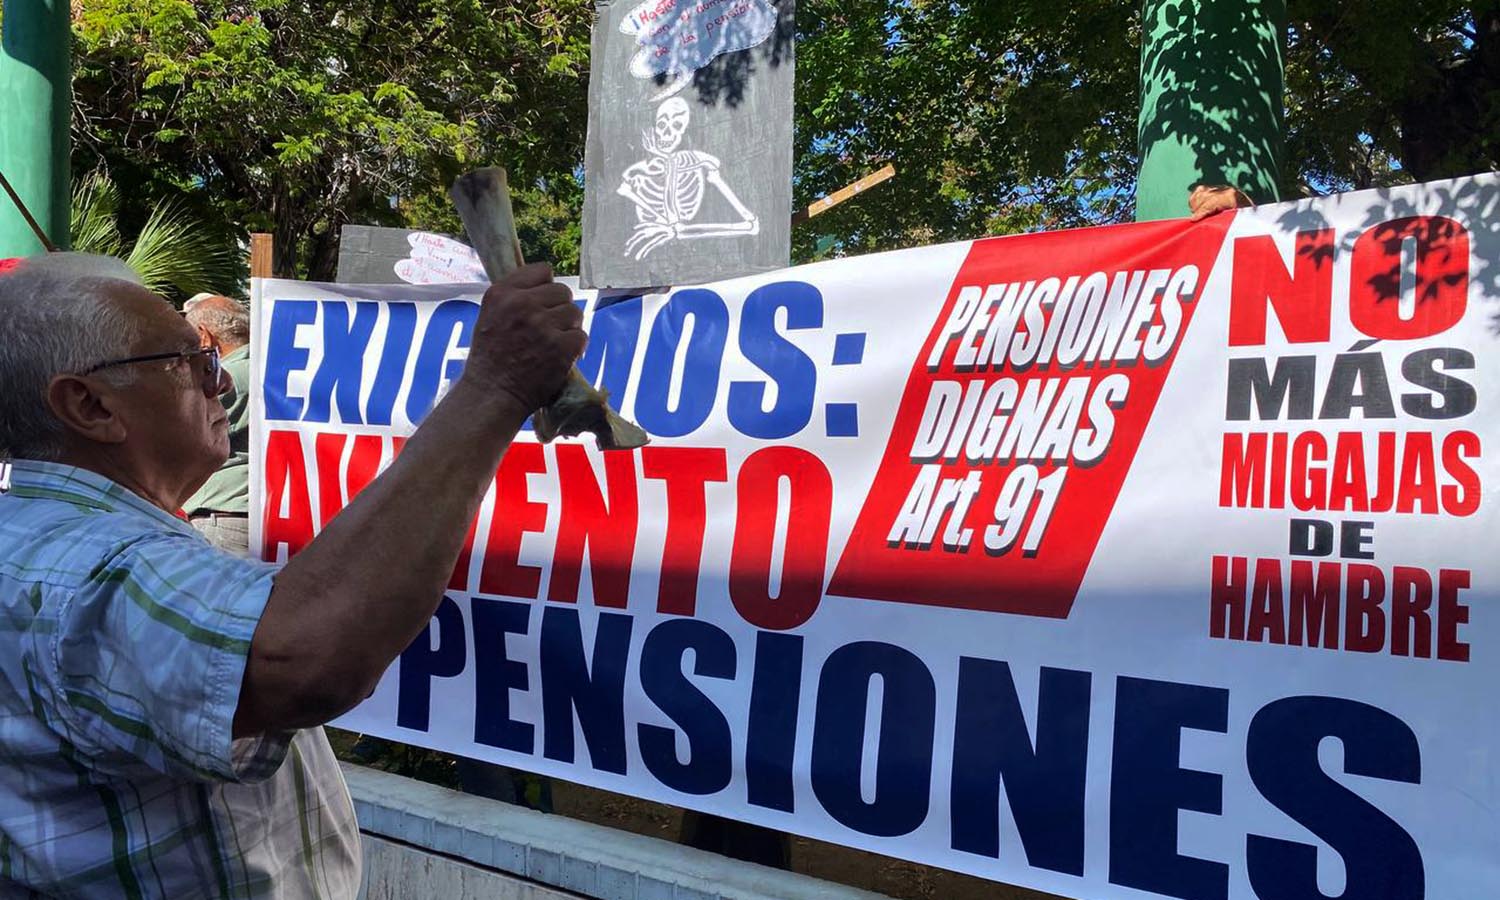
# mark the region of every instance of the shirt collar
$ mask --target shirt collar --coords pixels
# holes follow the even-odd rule
[[[91,470],[55,463],[23,459],[12,459],[10,496],[32,499],[47,499],[106,512],[129,512],[145,516],[183,533],[196,533],[189,524],[161,509],[127,488]]]

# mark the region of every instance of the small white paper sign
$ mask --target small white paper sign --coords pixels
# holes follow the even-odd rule
[[[621,32],[634,36],[639,48],[631,60],[630,71],[635,77],[644,79],[662,76],[681,79],[688,77],[720,55],[744,50],[761,44],[771,36],[777,24],[777,10],[769,0],[647,0],[632,9],[620,26]]]
[[[481,283],[489,281],[476,254],[468,245],[441,235],[423,232],[413,232],[406,237],[412,248],[408,258],[398,261],[394,266],[395,273],[402,281],[412,284],[464,283]]]

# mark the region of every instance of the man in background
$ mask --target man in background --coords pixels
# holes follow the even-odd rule
[[[183,308],[185,319],[197,331],[203,347],[218,349],[222,368],[231,378],[231,385],[219,398],[228,413],[229,458],[187,502],[184,507],[192,525],[217,547],[243,555],[248,553],[248,517],[250,341],[249,311],[237,301],[220,295],[200,293],[186,302]]]

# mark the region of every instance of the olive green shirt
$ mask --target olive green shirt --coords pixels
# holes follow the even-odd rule
[[[249,401],[251,369],[250,346],[246,345],[225,356],[220,363],[233,380],[233,386],[219,398],[228,412],[230,457],[187,502],[183,509],[190,515],[203,512],[244,513],[248,511],[249,437],[250,422]]]

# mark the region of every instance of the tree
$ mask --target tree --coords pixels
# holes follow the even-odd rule
[[[567,268],[576,260],[590,3],[586,0],[326,0],[79,0],[75,24],[79,48],[75,166],[85,172],[103,164],[122,187],[126,222],[138,226],[154,203],[176,197],[215,228],[275,232],[281,274],[331,278],[339,225],[354,222],[456,230],[445,187],[464,168],[493,162],[511,167],[527,253]],[[803,205],[892,161],[897,179],[796,229],[793,260],[807,260],[828,249],[845,254],[1001,233],[1123,221],[1133,217],[1140,42],[1138,5],[1105,0],[800,0],[794,197]],[[1369,0],[1359,3],[1288,0],[1286,197],[1467,174],[1500,166],[1500,0]]]
[[[796,236],[796,255],[807,257],[820,236],[835,235],[847,253],[997,233],[1121,221],[1133,216],[1140,45],[1138,5],[1105,0],[950,0],[805,0],[799,6],[797,201],[804,204],[890,161],[898,167],[898,179],[801,227]],[[1286,50],[1287,160],[1282,176],[1284,196],[1348,190],[1490,170],[1500,166],[1500,1],[1376,0],[1358,3],[1290,0]]]
[[[568,177],[582,159],[588,0],[530,0],[502,5],[471,0],[83,0],[75,4],[76,68],[75,166],[85,171],[102,165],[122,188],[122,218],[134,224],[163,199],[175,199],[221,231],[272,231],[276,240],[278,274],[332,280],[339,228],[348,222],[406,224],[468,166],[496,163],[509,165],[521,184]]]
[[[1500,3],[1495,0],[1421,0],[1367,0],[1359,3],[1337,4],[1313,0],[1289,0],[1290,28],[1288,61],[1289,135],[1303,180],[1340,189],[1374,186],[1396,179],[1427,181],[1500,168]]]

